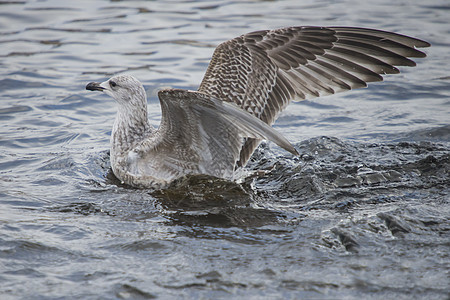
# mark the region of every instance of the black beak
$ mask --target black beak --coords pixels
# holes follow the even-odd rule
[[[97,82],[91,82],[86,85],[86,90],[95,91],[102,91],[105,89],[99,85],[101,84]]]

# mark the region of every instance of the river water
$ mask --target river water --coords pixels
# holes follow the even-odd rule
[[[0,1],[0,299],[147,299],[151,298],[256,299],[449,299],[450,207],[449,203],[450,153],[450,6],[448,1],[244,1]],[[302,156],[294,158],[271,143],[260,145],[247,168],[250,174],[238,183],[197,176],[178,181],[165,190],[139,190],[120,185],[109,170],[109,137],[116,109],[112,98],[83,90],[87,82],[104,80],[114,74],[127,73],[138,77],[144,84],[149,96],[151,123],[157,127],[160,116],[157,90],[167,87],[197,89],[215,46],[221,42],[246,32],[292,25],[334,25],[371,27],[410,35],[429,41],[433,47],[424,50],[429,57],[417,60],[416,68],[401,68],[402,73],[363,89],[290,105],[275,126],[295,144]]]

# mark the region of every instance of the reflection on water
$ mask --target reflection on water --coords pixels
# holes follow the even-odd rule
[[[431,1],[426,4],[380,1],[371,4],[354,1],[213,1],[97,1],[0,1],[0,263],[1,295],[12,298],[211,298],[404,298],[445,299],[448,295],[449,169],[450,130],[448,121],[450,88],[446,66],[449,59],[448,4],[444,1]],[[237,183],[201,176],[184,177],[164,190],[140,190],[121,185],[110,172],[108,145],[116,105],[107,97],[84,92],[86,82],[103,80],[114,74],[125,72],[134,75],[144,82],[149,98],[149,114],[153,125],[157,126],[160,118],[156,91],[164,87],[197,89],[215,46],[225,40],[253,30],[273,28],[290,25],[331,25],[364,26],[399,32],[427,40],[433,45],[415,69],[403,68],[401,73],[365,89],[290,105],[275,125],[300,149],[301,157],[290,158],[273,144],[264,144],[257,150],[241,180]]]

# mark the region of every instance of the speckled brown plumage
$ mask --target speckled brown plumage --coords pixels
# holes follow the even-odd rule
[[[415,47],[429,47],[427,42],[398,34],[371,29],[346,27],[307,27],[293,27],[252,32],[222,43],[216,48],[209,66],[198,90],[225,101],[234,102],[247,111],[269,124],[273,124],[282,110],[293,100],[309,99],[367,86],[367,82],[382,81],[382,74],[394,74],[400,71],[394,66],[415,66],[414,62],[407,57],[425,57],[424,53],[415,49]],[[242,149],[238,166],[245,165],[260,141],[248,138]]]

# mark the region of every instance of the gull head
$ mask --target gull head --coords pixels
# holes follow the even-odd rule
[[[134,106],[141,107],[146,105],[146,95],[145,90],[141,82],[134,77],[130,75],[118,75],[113,77],[108,80],[101,83],[95,82],[91,82],[86,85],[86,90],[97,91],[101,91],[115,99],[119,104],[121,106],[129,107],[130,106]]]

